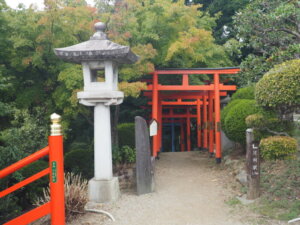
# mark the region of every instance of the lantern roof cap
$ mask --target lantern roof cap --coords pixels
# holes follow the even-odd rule
[[[63,48],[55,48],[54,51],[56,55],[60,58],[65,61],[77,63],[92,61],[105,61],[109,60],[114,61],[120,63],[131,64],[136,62],[140,58],[131,51],[129,46],[123,46],[108,40],[106,35],[104,32],[105,28],[106,30],[106,26],[103,22],[99,22],[94,25],[96,31],[92,37],[87,41],[78,44]]]

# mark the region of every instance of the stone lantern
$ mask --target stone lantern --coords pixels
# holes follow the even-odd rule
[[[123,63],[130,64],[138,61],[138,56],[131,52],[130,47],[117,44],[108,40],[104,31],[106,27],[104,23],[100,22],[95,24],[96,33],[88,41],[64,48],[55,48],[55,54],[65,61],[82,64],[84,81],[84,91],[78,92],[77,97],[81,104],[94,107],[94,178],[89,181],[89,197],[90,201],[99,203],[113,201],[117,199],[119,195],[119,183],[117,177],[113,177],[112,164],[111,130],[110,113],[110,105],[117,105],[122,103],[124,96],[123,92],[118,90],[118,65]]]

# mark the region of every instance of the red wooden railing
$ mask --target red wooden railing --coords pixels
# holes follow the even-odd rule
[[[63,155],[63,136],[61,135],[60,116],[54,113],[51,117],[53,123],[51,126],[51,134],[48,139],[48,146],[21,160],[1,170],[0,171],[0,179],[1,179],[30,164],[49,154],[49,167],[14,185],[0,192],[0,198],[1,198],[35,181],[40,178],[49,174],[50,186],[50,201],[8,222],[2,225],[26,225],[48,214],[51,214],[51,225],[65,225],[65,210],[64,187],[64,178]]]

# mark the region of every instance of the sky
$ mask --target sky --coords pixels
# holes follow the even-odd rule
[[[27,7],[29,7],[30,4],[36,4],[40,10],[41,9],[44,7],[43,1],[44,3],[44,0],[5,0],[7,5],[11,7],[12,8],[17,8],[17,6],[21,3],[22,3]],[[87,3],[91,5],[93,5],[93,0],[87,0]]]

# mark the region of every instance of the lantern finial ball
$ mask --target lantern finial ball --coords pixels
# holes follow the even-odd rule
[[[104,32],[106,28],[106,24],[102,22],[98,22],[94,24],[94,27],[96,31]]]

